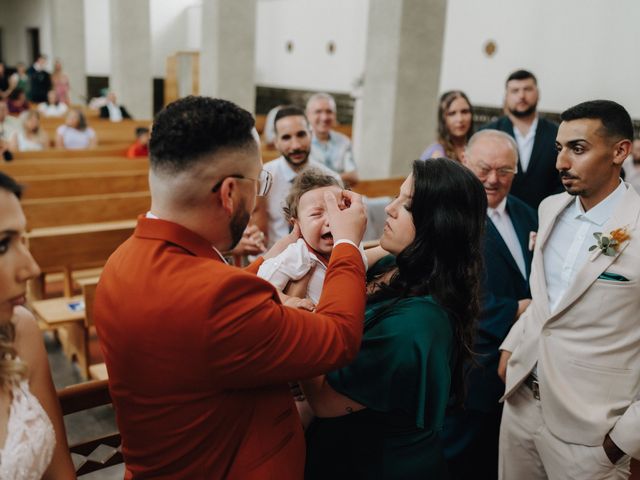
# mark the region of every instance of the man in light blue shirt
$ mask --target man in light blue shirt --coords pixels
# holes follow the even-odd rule
[[[357,182],[358,177],[353,157],[351,140],[345,135],[332,129],[336,124],[336,106],[335,99],[327,93],[317,93],[310,97],[306,106],[306,114],[311,126],[313,134],[311,145],[311,160],[322,164],[339,174],[346,185],[354,186]]]

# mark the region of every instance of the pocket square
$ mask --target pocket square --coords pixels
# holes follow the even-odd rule
[[[625,277],[621,275],[613,273],[608,272],[604,272],[597,278],[602,280],[613,281],[627,282],[630,280]]]

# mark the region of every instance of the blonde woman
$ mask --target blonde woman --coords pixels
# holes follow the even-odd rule
[[[61,412],[51,377],[46,353],[40,332],[33,316],[23,306],[25,300],[26,282],[39,273],[39,268],[31,256],[24,241],[25,219],[19,201],[21,189],[14,180],[0,172],[0,478],[16,480],[59,479],[75,479],[75,473],[69,454]]]
[[[49,137],[45,130],[40,127],[40,114],[34,110],[30,110],[24,112],[20,115],[22,130],[13,133],[10,139],[10,148],[13,152],[20,151],[40,151],[49,148]]]

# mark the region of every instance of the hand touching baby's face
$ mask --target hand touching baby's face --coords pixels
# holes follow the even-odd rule
[[[331,192],[335,195],[341,209],[346,208],[342,195],[342,191],[339,187],[333,186],[328,187],[323,187],[308,191],[301,196],[298,205],[298,217],[295,221],[299,224],[302,236],[310,247],[324,256],[329,257],[333,248],[333,240],[326,210],[326,204],[324,198],[324,192],[327,191]]]

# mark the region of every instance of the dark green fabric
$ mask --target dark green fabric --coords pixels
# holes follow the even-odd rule
[[[308,452],[306,478],[380,478],[389,479],[430,478],[437,479],[446,478],[446,469],[439,438],[449,394],[453,333],[446,312],[429,296],[403,299],[394,304],[392,299],[368,305],[365,315],[365,329],[360,353],[352,364],[327,375],[328,382],[337,391],[368,407],[360,412],[330,419],[317,419],[308,433]],[[391,304],[391,309],[384,311]]]

